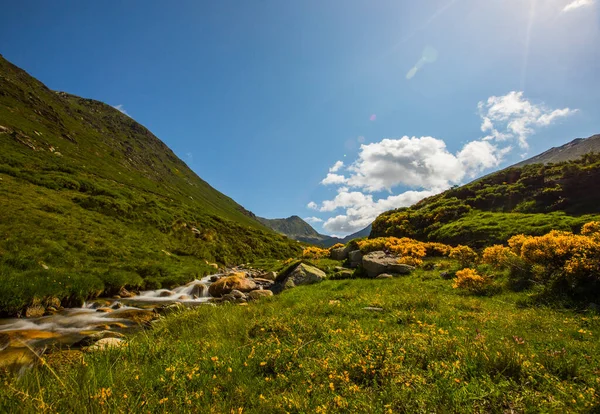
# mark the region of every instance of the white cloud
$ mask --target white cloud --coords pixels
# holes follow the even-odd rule
[[[329,172],[334,173],[338,171],[344,166],[344,162],[342,161],[337,161],[329,170]]]
[[[321,184],[325,185],[338,184],[342,184],[346,182],[346,178],[342,175],[337,174],[333,173],[328,173],[326,177],[321,182]]]
[[[318,209],[318,205],[314,201],[310,201],[307,205],[307,208],[314,210],[317,210]]]
[[[484,140],[490,140],[503,141],[516,140],[521,148],[526,149],[530,146],[526,140],[535,133],[535,128],[547,126],[559,119],[573,114],[578,110],[567,108],[551,110],[543,104],[535,104],[523,98],[523,92],[512,91],[503,96],[491,96],[487,100],[477,103],[482,122],[481,127],[482,132],[490,131],[490,133]]]
[[[129,117],[131,117],[124,108],[125,107],[121,104],[117,105],[112,107],[116,109]]]
[[[311,223],[319,223],[323,222],[323,220],[317,217],[313,217],[315,216],[311,217],[307,217],[303,219],[305,221]]]
[[[550,109],[542,103],[535,104],[524,98],[522,92],[513,91],[503,96],[493,96],[478,104],[481,121],[481,131],[487,134],[485,137],[467,142],[462,148],[454,153],[450,152],[443,140],[429,136],[417,137],[387,138],[378,142],[361,145],[357,159],[347,167],[345,175],[334,174],[343,163],[339,161],[331,169],[321,184],[338,186],[335,198],[321,202],[320,206],[313,202],[309,207],[324,213],[338,213],[324,222],[323,228],[333,234],[348,234],[366,227],[381,213],[388,210],[412,205],[424,198],[440,192],[455,184],[463,184],[467,178],[472,179],[485,170],[497,167],[514,148],[511,143],[516,141],[521,148],[528,148],[527,140],[538,128],[548,126],[560,119],[575,113],[575,108]],[[396,195],[391,192],[398,187],[413,189]],[[384,198],[376,199],[376,193],[385,190],[391,194]]]
[[[332,212],[344,209],[344,214],[339,214],[326,220],[322,227],[330,233],[345,234],[357,231],[367,226],[382,212],[392,209],[409,206],[426,197],[433,195],[461,182],[467,176],[473,177],[484,169],[498,165],[506,151],[487,141],[470,141],[456,154],[449,153],[443,140],[431,137],[414,137],[410,138],[405,136],[399,139],[387,139],[366,145],[362,145],[357,160],[348,168],[350,174],[349,178],[330,173],[321,183],[339,185],[337,195],[332,199],[324,201],[318,209],[322,212]],[[386,189],[390,192],[396,186],[402,186],[419,189],[418,191],[408,191],[375,200],[373,194],[368,194]]]
[[[344,234],[352,233],[362,229],[372,223],[377,216],[385,211],[401,207],[407,207],[429,196],[434,195],[437,191],[408,191],[401,194],[392,196],[374,201],[372,195],[365,195],[359,192],[346,193],[340,192],[334,200],[325,201],[321,211],[332,211],[341,207],[346,208],[345,214],[341,214],[330,218],[325,222],[323,226],[328,232]],[[350,203],[354,200],[354,204]]]
[[[342,182],[352,187],[361,188],[369,192],[385,190],[391,191],[396,186],[402,185],[412,188],[439,189],[448,188],[451,184],[461,182],[466,174],[471,175],[489,167],[497,165],[500,160],[496,155],[497,147],[487,142],[479,141],[473,141],[463,148],[468,152],[455,155],[449,152],[444,141],[433,137],[405,137],[398,139],[384,139],[378,142],[361,146],[358,159],[353,165],[347,168],[352,172],[351,176]],[[466,154],[477,150],[478,157],[467,159]],[[333,183],[329,176],[325,180],[329,183]]]
[[[574,0],[565,6],[562,10],[562,12],[566,12],[570,11],[586,6],[590,6],[594,4],[594,0]]]

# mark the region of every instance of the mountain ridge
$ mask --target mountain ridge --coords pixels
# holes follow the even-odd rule
[[[287,218],[273,219],[269,219],[258,217],[256,218],[266,226],[279,233],[284,234],[292,239],[300,241],[325,247],[329,247],[339,243],[345,243],[356,238],[368,237],[371,230],[371,225],[354,233],[342,238],[320,234],[308,223],[297,215],[294,215]]]

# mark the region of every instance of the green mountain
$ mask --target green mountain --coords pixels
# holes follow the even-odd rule
[[[75,301],[123,286],[142,287],[168,286],[191,279],[210,270],[206,262],[225,264],[245,262],[258,257],[292,258],[299,250],[299,244],[273,232],[255,220],[254,215],[201,179],[162,142],[143,126],[114,108],[101,102],[53,91],[0,56],[0,236],[0,312],[14,312],[27,303],[55,296],[61,299]]]
[[[430,197],[408,208],[403,208],[382,213],[374,222],[371,237],[387,236],[406,237],[455,244],[466,244],[476,247],[503,242],[513,235],[521,233],[535,235],[544,234],[553,229],[566,230],[578,232],[583,223],[600,219],[600,194],[597,190],[600,179],[600,154],[583,150],[595,151],[598,147],[598,134],[585,140],[576,140],[562,147],[553,149],[515,166],[491,174],[460,187],[453,188],[438,195]]]
[[[298,216],[295,215],[287,218],[275,219],[269,219],[258,217],[257,218],[261,223],[273,230],[290,238],[314,244],[320,244],[330,238],[329,236],[319,234],[312,226]]]
[[[334,237],[320,234],[307,222],[297,216],[280,219],[269,219],[257,217],[257,219],[266,226],[281,234],[283,234],[292,239],[325,247],[329,247],[339,243],[344,243],[357,238],[368,237],[371,231],[371,225],[355,233],[343,238]]]

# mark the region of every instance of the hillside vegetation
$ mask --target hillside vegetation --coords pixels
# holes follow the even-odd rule
[[[139,123],[106,104],[51,90],[0,56],[0,236],[0,313],[17,313],[27,304],[57,297],[66,305],[80,303],[84,298],[125,286],[154,288],[182,283],[213,270],[206,262],[224,264],[241,263],[260,257],[287,258],[295,255],[301,250],[297,243],[268,229],[255,220],[252,214],[202,180],[163,143]]]
[[[536,164],[510,168],[489,175],[471,183],[423,200],[411,207],[389,211],[379,216],[374,222],[371,237],[389,236],[406,237],[452,244],[466,244],[476,248],[502,242],[517,234],[541,235],[553,230],[578,231],[584,223],[599,219],[600,192],[595,190],[600,179],[600,154],[589,153],[576,160],[545,165]]]

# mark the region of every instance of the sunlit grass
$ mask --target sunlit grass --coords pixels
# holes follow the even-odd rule
[[[203,307],[169,316],[152,330],[139,333],[125,350],[86,355],[83,363],[57,364],[53,367],[67,387],[62,387],[51,373],[42,367],[20,378],[7,378],[0,394],[0,410],[39,410],[88,412],[109,411],[305,412],[518,412],[581,412],[599,408],[598,377],[600,370],[600,317],[596,314],[583,314],[540,308],[519,308],[514,304],[526,294],[505,293],[490,297],[471,296],[455,291],[450,280],[442,280],[437,271],[419,270],[410,276],[388,280],[358,280],[328,281],[315,285],[299,287],[272,298],[245,306]],[[365,306],[383,309],[379,311],[365,310]]]

